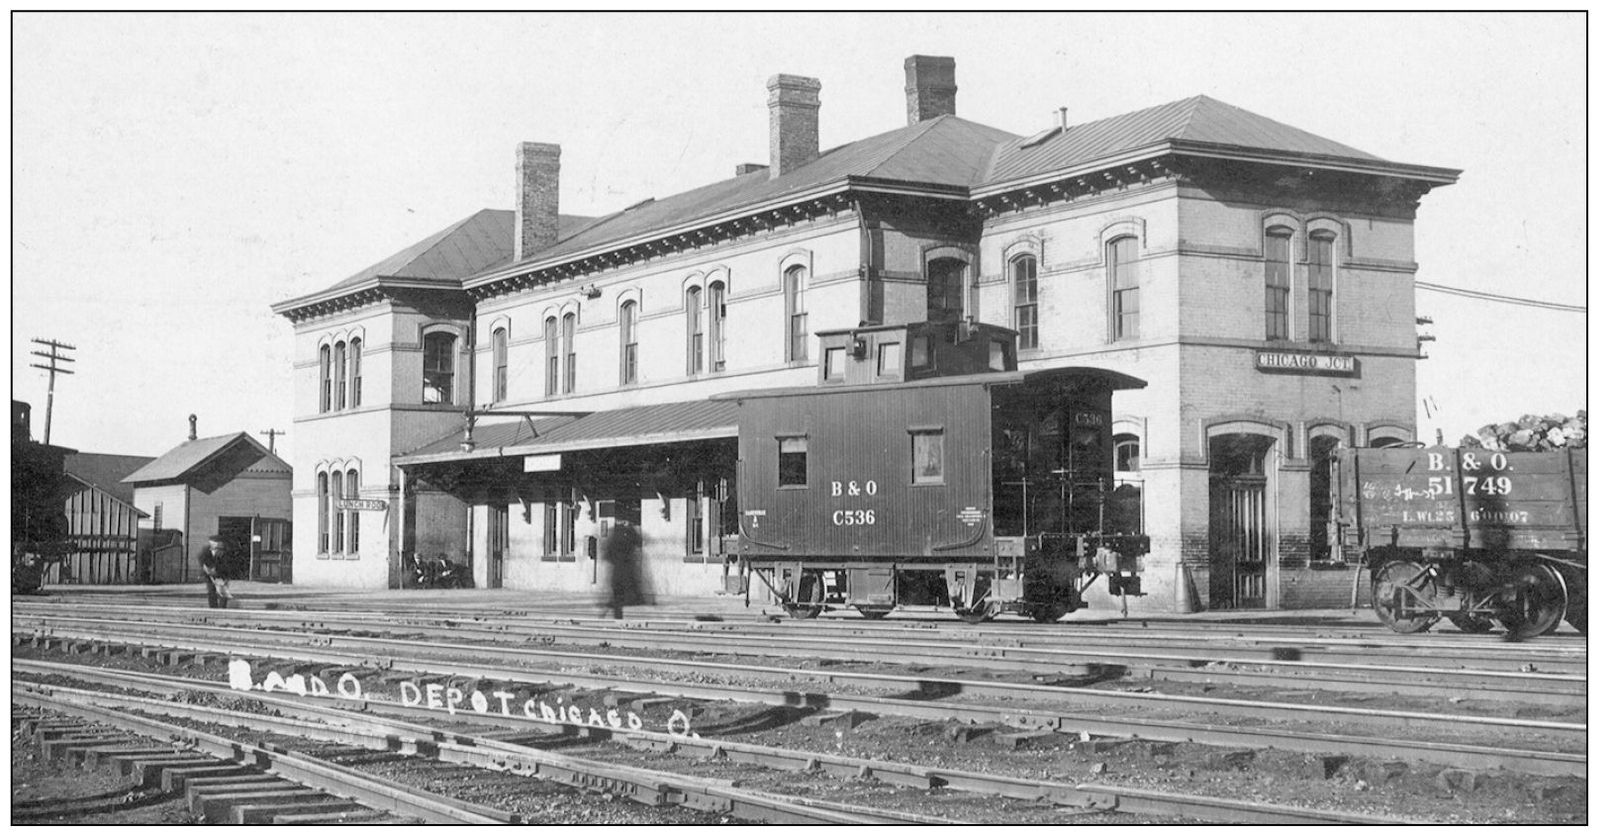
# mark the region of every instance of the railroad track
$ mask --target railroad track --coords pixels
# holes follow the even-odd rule
[[[1426,656],[1419,665],[1334,662],[1327,653],[1306,655],[1291,647],[1204,645],[1174,653],[1118,646],[1114,649],[1094,649],[1085,638],[1078,643],[1051,639],[1035,642],[1023,637],[958,640],[915,629],[859,628],[854,639],[845,631],[829,632],[796,626],[774,627],[717,622],[663,621],[635,622],[628,627],[578,621],[545,622],[517,616],[379,616],[372,614],[335,613],[321,616],[315,629],[335,632],[343,625],[378,628],[398,636],[477,638],[491,641],[598,646],[819,659],[826,657],[883,664],[940,664],[996,671],[1087,674],[1121,667],[1137,678],[1262,687],[1305,685],[1314,689],[1404,697],[1464,698],[1552,705],[1585,705],[1586,687],[1584,651],[1578,657],[1529,654],[1496,662],[1515,667],[1553,660],[1580,667],[1579,673],[1552,673],[1439,666],[1438,656]],[[293,614],[255,611],[251,617],[257,626],[277,621],[296,629],[308,629],[309,623]],[[189,622],[215,619],[190,609],[162,612],[162,621]],[[22,625],[68,619],[35,613],[13,616]]]
[[[900,811],[750,793],[704,780],[560,755],[482,736],[471,736],[396,718],[419,717],[419,711],[375,702],[366,703],[363,714],[316,705],[286,695],[243,693],[215,684],[27,661],[24,670],[167,696],[182,692],[231,697],[260,704],[274,715],[211,712],[167,701],[46,685],[25,684],[24,690],[55,702],[109,701],[123,708],[218,721],[240,728],[289,732],[363,746],[428,750],[438,758],[491,769],[552,777],[574,785],[588,785],[662,804],[688,805],[752,820],[792,822],[946,822],[941,818]],[[809,772],[876,781],[926,794],[938,789],[1029,802],[1027,812],[1043,807],[1232,823],[1396,823],[1396,819],[1214,797],[1059,781],[1038,780],[791,750],[709,738],[681,737],[620,728],[560,726],[544,726],[552,734],[587,734],[648,752],[735,761],[787,772]],[[492,715],[478,715],[479,722],[496,726],[512,722]]]
[[[472,663],[469,658],[498,656],[507,661],[531,660],[534,650],[462,645],[430,645],[374,639],[244,632],[174,624],[171,631],[137,636],[110,626],[103,630],[59,629],[33,636],[36,643],[77,644],[74,640],[133,641],[164,649],[256,655],[267,659],[377,668],[428,676],[499,680],[510,683],[615,690],[714,700],[732,699],[766,705],[819,708],[967,723],[996,723],[1020,728],[1176,742],[1190,741],[1224,746],[1270,748],[1416,760],[1482,768],[1492,766],[1535,774],[1586,776],[1586,755],[1578,751],[1529,751],[1530,742],[1504,741],[1500,732],[1545,732],[1570,742],[1584,742],[1584,724],[1445,716],[1445,723],[1471,728],[1486,737],[1485,744],[1355,736],[1326,731],[1194,723],[1175,713],[1164,719],[1125,713],[1104,715],[1088,707],[1064,711],[1007,707],[1001,699],[1009,693],[1063,696],[1066,704],[1085,694],[1106,694],[1099,701],[1240,710],[1247,713],[1328,719],[1349,715],[1380,724],[1427,727],[1431,715],[1218,700],[1140,695],[979,682],[976,690],[988,702],[934,701],[961,694],[956,682],[889,677],[881,681],[910,685],[907,697],[873,697],[826,691],[771,690],[732,685],[688,684],[670,680],[575,671]],[[678,666],[713,671],[713,665],[684,661]],[[822,680],[847,679],[849,675],[815,672]],[[586,665],[598,656],[574,656]],[[452,650],[452,661],[434,654]],[[648,662],[640,659],[636,668],[642,672]],[[866,673],[858,681],[871,682]]]

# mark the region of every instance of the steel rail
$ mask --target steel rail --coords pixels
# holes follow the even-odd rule
[[[282,778],[380,810],[408,815],[433,823],[474,824],[508,823],[518,819],[512,814],[386,782],[294,752],[250,745],[198,730],[137,716],[85,702],[69,701],[45,693],[13,687],[13,703],[19,701],[157,739],[182,741],[208,755],[228,760],[250,760],[264,770]]]
[[[272,659],[391,669],[397,671],[544,686],[568,686],[716,701],[730,700],[772,705],[860,711],[938,721],[955,720],[965,723],[994,723],[1070,733],[1171,742],[1193,742],[1241,748],[1271,748],[1301,752],[1344,753],[1368,757],[1417,760],[1448,765],[1483,768],[1495,766],[1518,772],[1586,777],[1588,759],[1585,753],[1528,751],[1498,743],[1485,746],[1239,726],[1222,726],[1137,717],[1111,717],[1003,707],[999,705],[962,704],[798,691],[769,691],[730,686],[716,686],[498,666],[481,666],[458,662],[403,661],[269,644],[258,654]],[[218,644],[206,649],[217,653]]]
[[[1161,792],[1102,785],[1026,779],[986,773],[928,767],[788,749],[700,737],[687,737],[621,728],[590,728],[587,733],[603,733],[618,742],[664,752],[731,759],[789,771],[821,771],[847,777],[869,777],[902,785],[953,790],[1095,810],[1186,817],[1215,822],[1258,823],[1401,823],[1398,819],[1182,793]],[[73,665],[28,661],[26,668],[126,684],[134,683],[160,691],[188,691],[227,694],[324,721],[364,727],[351,733],[366,740],[399,741],[407,747],[463,748],[472,756],[477,748],[503,747],[503,743],[483,737],[470,737],[394,721],[373,714],[377,703],[367,703],[367,714],[361,721],[350,710],[321,707],[280,693],[249,693],[233,690],[218,683],[167,679],[139,673],[91,668],[82,673]],[[503,725],[528,721],[478,713],[481,722]],[[137,697],[117,697],[135,707],[145,707]],[[422,710],[395,706],[395,710],[418,717]],[[513,747],[529,754],[546,754],[521,746]],[[280,718],[272,724],[304,722]]]
[[[1106,706],[1204,710],[1275,720],[1312,719],[1401,728],[1431,726],[1516,729],[1555,735],[1584,736],[1586,723],[1509,719],[1461,714],[1373,709],[1280,702],[1251,702],[1246,700],[1143,692],[1099,690],[983,680],[944,679],[823,669],[783,668],[643,657],[614,657],[528,648],[431,644],[416,641],[357,636],[284,634],[277,631],[243,631],[211,626],[166,624],[149,636],[177,648],[217,651],[228,646],[272,651],[302,644],[318,648],[349,648],[348,660],[365,664],[453,652],[485,658],[651,669],[665,673],[717,673],[775,684],[808,680],[823,685],[855,685],[929,696],[971,696]],[[81,619],[74,630],[70,619],[36,631],[41,636],[129,639],[128,621],[103,622],[125,625],[124,629],[113,631],[95,629],[94,622]],[[265,646],[265,636],[290,635]],[[192,634],[189,640],[178,637],[181,630]]]
[[[50,685],[26,685],[19,687],[44,701],[103,707],[93,700],[170,717],[180,717],[257,731],[339,742],[375,750],[390,750],[501,771],[530,774],[570,785],[629,796],[651,805],[682,805],[698,809],[731,812],[738,817],[790,823],[947,823],[945,819],[873,808],[843,806],[791,796],[764,794],[736,788],[732,783],[587,759],[365,715],[357,720],[351,711],[339,711],[225,689],[205,692],[258,700],[279,710],[342,718],[347,726],[318,725],[289,717],[216,710],[203,706]],[[519,814],[477,807],[494,822],[520,822]],[[177,686],[184,690],[200,690],[199,686]]]

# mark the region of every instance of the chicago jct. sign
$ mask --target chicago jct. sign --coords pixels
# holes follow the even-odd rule
[[[1255,351],[1254,356],[1255,366],[1258,371],[1332,375],[1356,375],[1358,367],[1356,356],[1329,354],[1277,352],[1273,351]]]

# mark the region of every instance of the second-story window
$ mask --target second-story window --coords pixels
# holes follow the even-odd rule
[[[331,348],[328,344],[321,347],[319,352],[320,372],[320,393],[319,412],[323,413],[331,410],[333,390],[332,385],[332,363]]]
[[[334,409],[340,410],[347,406],[346,395],[348,380],[347,375],[348,371],[346,346],[345,342],[337,342],[335,346],[333,373],[336,385],[336,391],[333,405]]]
[[[711,368],[714,372],[721,371],[725,368],[726,291],[725,284],[720,282],[711,284],[709,291],[708,304],[710,308],[711,325],[710,338]]]
[[[503,402],[507,396],[508,360],[508,334],[506,329],[501,327],[492,332],[492,362],[493,366],[492,389],[492,402]]]
[[[569,394],[576,390],[577,360],[574,337],[576,328],[576,313],[567,313],[562,320],[562,347],[564,355],[564,363],[562,381],[563,392]]]
[[[557,394],[559,387],[561,354],[559,348],[559,340],[557,319],[549,316],[544,323],[544,337],[546,362],[545,385],[545,396],[553,396]]]
[[[1019,335],[1019,349],[1029,350],[1038,348],[1038,323],[1037,262],[1033,256],[1024,255],[1014,259],[1011,265],[1014,278],[1015,294],[1015,313],[1016,325]]]
[[[962,318],[964,311],[964,278],[967,266],[965,262],[952,258],[939,258],[928,262],[926,275],[927,295],[927,321],[956,321]]]
[[[619,313],[620,347],[621,351],[620,362],[620,383],[624,385],[633,384],[637,382],[638,355],[637,323],[638,315],[636,302],[628,301],[621,306]]]
[[[1334,235],[1325,233],[1313,233],[1309,239],[1309,289],[1308,293],[1309,323],[1309,338],[1310,342],[1325,343],[1333,340],[1332,313],[1334,286]]]
[[[807,269],[803,266],[793,266],[784,273],[784,287],[788,328],[787,360],[791,362],[801,362],[809,360],[808,345],[808,312],[806,295],[807,285]]]
[[[1107,247],[1107,257],[1111,295],[1111,332],[1113,340],[1134,339],[1138,337],[1139,329],[1140,306],[1138,266],[1138,239],[1133,236],[1123,236],[1110,241]]]
[[[330,502],[330,493],[329,478],[327,473],[322,472],[317,475],[317,514],[318,536],[318,552],[323,554],[330,552],[329,522]]]
[[[445,404],[453,402],[454,389],[455,337],[452,333],[435,332],[427,334],[424,339],[423,350],[423,404]]]
[[[701,288],[695,285],[685,292],[685,306],[687,337],[686,372],[690,375],[696,375],[702,371],[704,362],[704,318],[701,302]]]
[[[363,350],[362,339],[354,338],[349,343],[351,370],[350,407],[359,407],[361,403],[362,380],[361,359]]]
[[[1284,340],[1289,338],[1290,296],[1292,276],[1292,234],[1287,229],[1275,228],[1268,230],[1265,237],[1265,315],[1267,340]]]

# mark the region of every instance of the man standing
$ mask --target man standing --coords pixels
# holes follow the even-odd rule
[[[231,595],[226,571],[228,567],[223,538],[217,536],[213,536],[208,539],[208,547],[201,552],[199,559],[208,591],[208,604],[210,608],[227,608]]]

